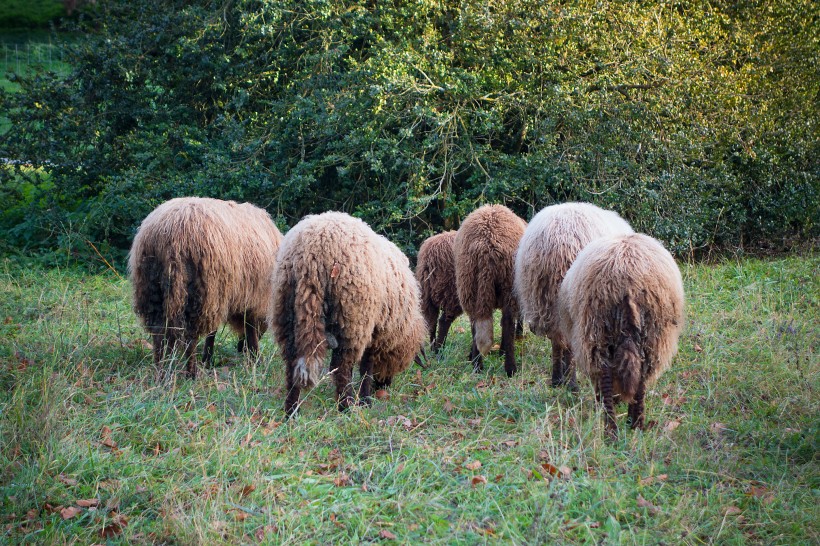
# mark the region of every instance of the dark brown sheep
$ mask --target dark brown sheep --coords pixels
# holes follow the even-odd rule
[[[504,205],[485,205],[469,214],[458,230],[454,243],[454,249],[457,291],[461,305],[470,318],[473,341],[469,357],[478,371],[483,368],[483,356],[489,352],[493,343],[493,311],[500,308],[502,312],[501,325],[502,334],[501,349],[505,357],[505,372],[511,377],[517,370],[514,351],[515,322],[519,315],[518,303],[513,291],[514,263],[516,251],[527,224]]]
[[[598,239],[588,244],[579,254],[567,273],[559,290],[558,312],[561,331],[569,343],[579,369],[591,379],[599,402],[604,405],[607,430],[611,435],[617,431],[613,404],[619,401],[629,404],[628,413],[632,428],[644,428],[644,397],[646,390],[670,366],[684,322],[684,293],[680,272],[672,256],[657,240],[641,233]]]
[[[287,393],[285,408],[288,417],[297,412],[301,389],[313,387],[317,383],[328,348],[333,350],[329,368],[335,380],[339,409],[344,410],[355,401],[351,383],[354,363],[358,362],[362,380],[359,392],[359,403],[369,403],[373,382],[377,389],[389,386],[394,376],[407,368],[420,350],[426,333],[426,325],[420,309],[419,286],[410,270],[407,257],[392,243],[376,233],[362,221],[340,212],[329,212],[306,217],[290,230],[283,239],[273,278],[274,287],[269,322],[275,332],[285,360]]]
[[[208,362],[212,359],[214,338],[218,327],[226,323],[243,336],[248,349],[254,355],[258,350],[258,339],[266,330],[265,319],[270,301],[272,273],[276,255],[282,236],[266,211],[252,205],[206,198],[189,197],[172,199],[160,205],[144,219],[134,239],[129,256],[128,269],[134,292],[133,302],[136,313],[152,337],[154,361],[157,366],[181,343],[187,362],[187,374],[194,379],[197,369],[195,352],[198,339],[206,334],[203,361]]]
[[[444,342],[452,323],[463,311],[459,301],[456,287],[453,245],[457,231],[449,231],[434,235],[425,240],[419,249],[415,274],[421,288],[421,297],[422,309],[429,331],[432,350],[436,353]]]

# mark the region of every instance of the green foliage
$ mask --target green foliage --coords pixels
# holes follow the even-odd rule
[[[109,271],[94,276],[71,269],[26,268],[10,260],[0,260],[0,503],[4,544],[116,543],[131,544],[393,544],[816,544],[820,532],[819,471],[820,301],[820,257],[813,255],[768,261],[746,259],[682,268],[687,296],[687,321],[677,358],[647,396],[647,417],[659,424],[644,432],[623,431],[616,442],[604,442],[603,420],[589,382],[581,377],[578,395],[549,387],[549,341],[529,334],[515,346],[521,371],[511,380],[504,375],[502,359],[491,353],[482,374],[474,374],[466,359],[470,341],[467,317],[458,319],[441,353],[424,371],[415,366],[395,377],[388,399],[339,415],[330,378],[304,394],[298,418],[284,423],[285,369],[269,333],[262,338],[261,358],[252,362],[235,353],[235,335],[221,330],[216,340],[216,363],[193,382],[181,378],[182,362],[164,381],[155,374],[147,336],[129,307],[129,283]],[[79,499],[96,499],[100,504],[64,520],[58,508],[76,506]],[[128,524],[104,532],[120,514]],[[379,536],[383,530],[396,535],[396,542]]]
[[[22,204],[30,207],[23,224],[34,240],[14,244],[53,248],[55,224],[79,229],[78,237],[125,250],[140,219],[162,200],[179,195],[203,195],[252,201],[267,208],[284,228],[307,213],[339,208],[362,217],[410,251],[430,232],[452,227],[481,202],[505,202],[526,219],[546,204],[582,199],[619,210],[638,229],[660,237],[678,254],[717,246],[778,245],[782,239],[816,237],[820,197],[818,118],[818,10],[809,0],[738,4],[733,2],[558,3],[515,0],[493,5],[471,0],[456,5],[428,0],[386,3],[314,0],[172,2],[159,11],[143,0],[106,2],[90,15],[87,39],[71,47],[74,71],[68,78],[44,74],[16,78],[23,91],[0,96],[14,126],[0,141],[0,155],[48,168],[57,188]]]
[[[3,0],[0,4],[0,28],[15,27],[15,26],[26,27],[33,27],[42,26],[60,17],[65,14],[65,9],[62,1],[58,0]]]

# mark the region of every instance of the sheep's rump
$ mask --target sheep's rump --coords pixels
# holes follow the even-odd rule
[[[448,231],[431,236],[424,241],[419,249],[415,274],[421,289],[421,297],[422,305],[429,328],[433,328],[434,324],[431,324],[431,317],[436,317],[440,309],[447,315],[455,317],[461,314],[462,310],[457,293],[455,276],[454,245],[456,231]]]
[[[171,338],[183,337],[195,339],[212,332],[233,317],[249,314],[265,318],[271,294],[271,273],[282,236],[266,211],[252,205],[207,198],[188,197],[172,199],[160,205],[144,219],[134,239],[129,256],[128,270],[134,291],[134,308],[141,321],[152,334],[166,334]]]
[[[563,334],[569,342],[578,366],[597,385],[603,360],[611,360],[609,365],[616,366],[614,392],[621,394],[622,401],[631,402],[636,386],[625,379],[642,377],[648,386],[670,365],[675,354],[684,319],[684,295],[681,274],[672,256],[658,241],[642,233],[598,239],[590,243],[579,254],[567,273],[559,292],[559,316]],[[641,352],[640,359],[618,358],[618,351]],[[619,369],[624,366],[642,366],[642,369]]]
[[[586,203],[565,203],[546,207],[536,214],[530,222],[519,244],[515,259],[515,290],[523,318],[534,333],[547,336],[551,339],[560,339],[560,331],[556,309],[559,288],[567,272],[578,254],[589,242],[601,237],[612,235],[630,234],[634,231],[617,213]]]
[[[274,272],[274,286],[269,322],[275,332],[287,364],[295,366],[294,381],[298,387],[312,387],[317,381],[331,340],[335,341],[334,351],[341,351],[346,366],[361,359],[367,349],[376,379],[390,377],[408,367],[421,345],[426,330],[419,306],[419,290],[406,257],[393,243],[375,233],[362,221],[340,212],[329,212],[306,217],[287,233],[282,243]]]

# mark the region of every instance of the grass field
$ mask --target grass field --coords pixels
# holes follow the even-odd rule
[[[416,366],[396,378],[388,400],[341,415],[336,412],[329,380],[307,395],[298,419],[283,423],[283,368],[267,334],[259,361],[245,362],[234,351],[235,340],[223,331],[218,338],[217,368],[206,369],[194,384],[175,373],[160,383],[151,365],[150,348],[130,309],[128,282],[111,272],[98,275],[24,267],[10,260],[0,261],[0,518],[2,542],[67,544],[116,543],[382,543],[817,544],[820,539],[820,466],[817,459],[820,434],[820,258],[812,255],[765,261],[747,259],[683,267],[688,299],[687,326],[674,365],[647,397],[648,418],[659,424],[648,432],[622,432],[617,441],[608,443],[587,382],[577,396],[548,387],[549,344],[529,334],[517,346],[522,372],[507,380],[499,357],[489,357],[485,373],[473,374],[464,360],[470,339],[460,318],[440,358],[425,371]]]

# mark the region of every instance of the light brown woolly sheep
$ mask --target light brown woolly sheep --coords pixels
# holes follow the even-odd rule
[[[567,382],[574,391],[577,387],[571,353],[560,331],[556,309],[559,288],[566,273],[578,254],[590,241],[609,235],[630,234],[634,231],[617,213],[586,203],[566,203],[546,207],[534,216],[528,225],[519,245],[515,263],[515,290],[524,319],[535,334],[549,337],[552,347],[552,384],[554,388]]]
[[[287,396],[285,406],[287,415],[293,415],[298,410],[300,389],[312,387],[317,383],[328,347],[333,350],[329,366],[335,380],[339,409],[344,411],[353,401],[351,380],[354,363],[358,362],[362,381],[359,391],[359,403],[369,404],[373,380],[377,389],[390,385],[393,376],[407,368],[421,348],[427,330],[420,308],[418,284],[409,268],[407,257],[391,242],[375,233],[362,221],[340,212],[328,212],[305,218],[290,230],[283,239],[273,277],[274,288],[269,322],[277,337],[286,365]]]
[[[559,291],[558,310],[562,332],[569,342],[580,370],[591,378],[598,401],[605,406],[607,431],[612,435],[617,430],[613,404],[621,400],[629,405],[628,413],[632,428],[644,428],[644,397],[646,390],[669,366],[675,354],[684,319],[684,294],[680,271],[671,255],[657,240],[642,234],[633,234],[599,239],[584,247],[567,273]]]
[[[457,231],[449,231],[431,236],[422,243],[418,253],[415,274],[421,288],[421,296],[422,310],[429,329],[432,351],[437,352],[444,342],[452,323],[463,311],[458,299],[455,278],[455,268],[453,246]]]
[[[194,379],[197,369],[195,352],[198,338],[207,334],[202,361],[211,361],[216,330],[226,322],[245,339],[239,343],[255,355],[258,349],[258,339],[266,330],[265,320],[271,295],[271,277],[276,255],[282,236],[266,211],[250,204],[206,198],[188,197],[172,199],[160,205],[144,219],[134,239],[129,256],[128,269],[134,292],[133,304],[137,315],[152,337],[154,361],[157,366],[180,342],[187,361],[187,374]]]
[[[515,321],[519,314],[518,304],[513,292],[514,261],[517,248],[527,223],[503,205],[485,205],[469,214],[458,230],[454,243],[454,249],[457,291],[461,305],[470,318],[473,341],[469,357],[478,371],[483,367],[483,356],[489,352],[493,342],[493,311],[498,308],[502,309],[501,328],[502,332],[501,349],[505,357],[505,372],[511,377],[517,370],[514,352]]]

